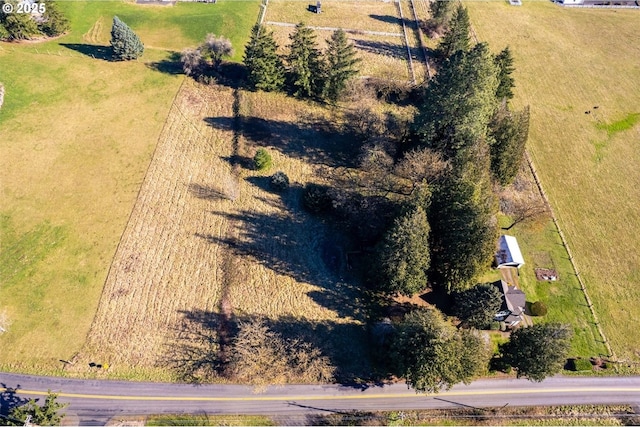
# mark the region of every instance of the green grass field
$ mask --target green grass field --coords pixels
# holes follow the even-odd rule
[[[58,359],[70,359],[83,345],[97,306],[107,272],[173,99],[184,76],[157,71],[151,63],[167,59],[170,51],[197,45],[208,32],[226,35],[234,44],[238,60],[259,10],[257,1],[216,4],[180,4],[174,7],[147,7],[117,2],[59,2],[73,23],[71,32],[60,38],[40,43],[0,44],[0,79],[6,90],[4,104],[0,112],[0,150],[2,154],[0,162],[0,317],[7,317],[6,332],[0,335],[0,369],[25,370],[51,373],[61,366]],[[95,46],[107,46],[113,14],[118,15],[138,33],[147,47],[144,56],[138,61],[116,63],[94,58],[82,52],[96,52]]]
[[[541,179],[568,240],[606,334],[618,356],[625,359],[637,359],[640,355],[640,336],[636,331],[640,318],[635,306],[640,300],[640,243],[636,237],[640,229],[639,194],[640,178],[637,167],[640,162],[638,114],[640,110],[640,93],[638,82],[640,71],[640,16],[636,10],[587,9],[563,8],[548,2],[525,2],[522,7],[513,7],[503,2],[466,2],[472,23],[480,40],[487,41],[496,52],[509,45],[515,57],[516,107],[531,105],[531,123],[529,148]],[[535,293],[560,305],[560,311],[550,311],[550,317],[564,318],[564,313],[583,310],[577,297],[564,300],[536,284]],[[554,233],[544,228],[530,236],[534,249],[544,234]],[[547,245],[558,244],[551,237]],[[566,283],[572,288],[577,284]]]

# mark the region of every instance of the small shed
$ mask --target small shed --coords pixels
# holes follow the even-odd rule
[[[519,268],[525,263],[515,236],[503,235],[499,239],[497,252],[496,255],[496,263],[498,268],[509,267],[514,267]]]

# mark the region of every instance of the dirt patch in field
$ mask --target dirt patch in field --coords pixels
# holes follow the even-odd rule
[[[559,277],[557,271],[553,269],[543,268],[536,268],[535,270],[535,274],[538,281],[555,281],[559,280]]]

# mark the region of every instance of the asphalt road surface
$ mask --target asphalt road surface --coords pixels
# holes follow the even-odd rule
[[[291,417],[295,424],[305,424],[303,416],[307,414],[350,411],[401,410],[464,407],[482,407],[581,404],[640,404],[640,377],[552,377],[540,383],[513,379],[480,380],[468,385],[457,385],[448,391],[431,395],[417,394],[403,384],[372,386],[367,387],[339,385],[293,385],[268,388],[258,393],[252,387],[236,385],[200,385],[69,379],[0,373],[0,390],[3,409],[24,399],[43,397],[49,389],[59,394],[59,401],[70,403],[65,411],[82,425],[102,425],[115,416],[173,413],[240,414],[259,414]]]

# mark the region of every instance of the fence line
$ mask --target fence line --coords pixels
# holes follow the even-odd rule
[[[406,27],[402,9],[400,0],[396,0],[398,7],[402,24],[403,31],[406,48],[407,49],[409,69],[411,74],[412,80],[412,84],[415,85],[416,81],[411,52],[407,35]]]
[[[261,9],[259,19],[259,24],[262,25],[265,17],[269,0],[263,0],[263,1],[260,6],[261,6]]]
[[[432,77],[429,61],[429,59],[426,48],[423,41],[423,34],[416,11],[414,3],[414,0],[409,0],[410,5],[412,10],[416,27],[416,30],[418,34],[419,43],[422,50],[427,70],[427,74],[429,81]]]
[[[569,257],[569,260],[571,264],[591,313],[596,327],[609,354],[607,356],[615,361],[616,357],[602,329],[597,315],[594,309],[593,303],[589,296],[586,286],[582,277],[579,272],[574,258],[564,234],[562,230],[558,219],[551,206],[547,195],[543,188],[536,169],[529,153],[525,150],[525,158],[534,178],[539,191],[544,201],[548,208],[555,226],[561,239],[563,245]]]

